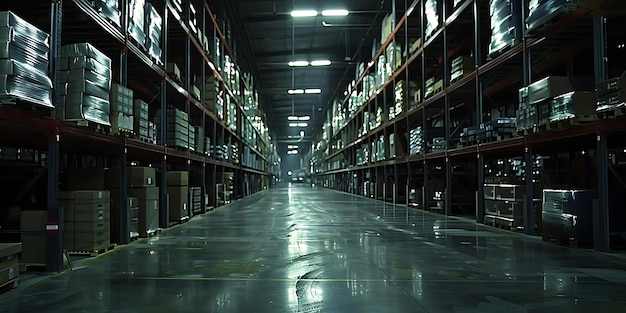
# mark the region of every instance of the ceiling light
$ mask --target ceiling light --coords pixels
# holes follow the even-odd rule
[[[288,120],[291,121],[297,121],[298,119],[298,117],[296,116],[288,116]]]
[[[339,9],[341,10],[326,10],[322,11],[322,15],[325,16],[345,16],[349,15],[349,11],[344,9]]]
[[[298,123],[289,123],[289,127],[298,127]]]
[[[307,61],[291,61],[287,64],[291,67],[305,67],[309,66],[309,62]]]
[[[288,149],[298,149],[298,146],[296,145],[288,145]]]
[[[308,121],[312,118],[309,116],[301,116],[303,117],[299,117],[298,120],[303,121]]]
[[[297,123],[297,126],[300,127],[308,127],[308,123],[304,122],[306,123]]]
[[[304,137],[305,136],[305,132],[303,131],[304,130],[300,131],[300,137]]]
[[[314,17],[318,15],[318,12],[314,10],[295,10],[291,12],[291,16],[294,17]]]
[[[320,89],[306,89],[305,92],[307,94],[319,94],[323,91]]]
[[[304,94],[305,92],[305,90],[301,89],[291,89],[289,91],[288,89],[288,93],[291,95],[298,94]]]
[[[332,62],[329,60],[315,60],[310,63],[311,66],[327,66],[331,65]]]

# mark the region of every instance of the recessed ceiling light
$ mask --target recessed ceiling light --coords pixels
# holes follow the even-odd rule
[[[288,120],[291,121],[297,121],[298,119],[298,117],[296,116],[288,116]]]
[[[322,11],[322,15],[325,16],[345,16],[349,15],[349,11],[344,9],[340,9],[338,10],[326,10]]]
[[[323,91],[320,89],[306,89],[305,92],[307,94],[319,94]]]
[[[298,94],[304,94],[305,92],[305,90],[301,89],[291,89],[289,91],[288,89],[288,93],[291,95]]]
[[[305,67],[309,65],[309,62],[307,61],[291,61],[287,64],[292,67]]]
[[[310,63],[311,66],[328,66],[332,64],[333,63],[329,60],[315,60]]]
[[[297,126],[300,127],[308,127],[308,123],[304,122],[305,123],[297,123]]]
[[[294,17],[314,17],[318,15],[318,12],[314,10],[295,10],[291,12],[291,16]]]
[[[312,118],[309,116],[302,116],[298,118],[298,120],[303,121],[308,121]]]
[[[297,123],[289,123],[289,127],[299,127],[297,125],[299,124]]]

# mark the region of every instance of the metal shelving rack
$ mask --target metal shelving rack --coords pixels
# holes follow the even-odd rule
[[[162,40],[163,53],[159,65],[146,55],[129,36],[125,30],[128,22],[128,0],[120,0],[121,27],[114,26],[101,16],[85,0],[55,1],[50,4],[31,4],[7,3],[1,6],[0,10],[10,10],[42,29],[50,32],[50,76],[55,86],[59,69],[60,45],[78,42],[90,42],[114,61],[114,81],[135,90],[135,96],[149,103],[151,116],[159,108],[163,113],[169,104],[182,110],[198,121],[205,133],[211,135],[211,143],[226,142],[249,147],[261,166],[252,167],[226,160],[218,160],[201,153],[169,147],[165,143],[166,126],[165,114],[161,114],[160,140],[156,145],[132,138],[101,133],[60,120],[55,111],[46,112],[34,111],[18,106],[0,105],[0,131],[3,135],[2,144],[35,148],[43,152],[47,175],[46,208],[48,213],[47,240],[47,272],[62,271],[63,231],[63,219],[58,200],[61,172],[68,159],[86,161],[120,168],[120,199],[126,199],[126,173],[129,166],[143,164],[155,167],[160,171],[162,185],[166,186],[166,172],[172,169],[190,171],[190,177],[200,182],[203,200],[209,189],[224,181],[224,172],[232,172],[235,176],[234,196],[238,198],[268,188],[276,176],[267,158],[275,154],[270,139],[255,127],[250,127],[256,134],[256,143],[242,137],[242,123],[253,123],[242,108],[244,90],[232,90],[228,88],[216,65],[219,61],[215,55],[208,55],[184,21],[191,3],[197,10],[197,17],[204,32],[213,43],[209,46],[212,52],[220,51],[236,61],[236,49],[228,44],[222,31],[225,21],[221,25],[212,10],[221,8],[205,0],[183,0],[183,17],[169,0],[150,0],[163,19]],[[202,102],[191,95],[192,74],[201,79],[201,99],[206,99],[205,80],[212,75],[236,105],[237,124],[235,131],[218,118],[216,113],[206,108]],[[164,64],[173,59],[182,59],[184,64],[181,69],[185,76],[182,85],[164,71]],[[128,219],[127,201],[120,201],[121,216],[114,217],[123,221]],[[167,210],[160,210],[160,227],[168,227],[169,219]],[[121,244],[130,242],[128,227],[120,230]],[[184,43],[183,49],[171,55],[169,43]],[[167,203],[166,188],[160,188],[160,203]],[[204,205],[218,206],[217,194]],[[242,159],[242,148],[237,158]],[[55,94],[52,103],[57,103]],[[219,37],[219,45],[214,39]]]
[[[410,40],[420,36],[422,43],[414,53],[406,55],[400,67],[378,87],[377,91],[350,116],[345,124],[331,131],[324,152],[325,158],[319,180],[326,187],[401,204],[410,205],[409,194],[412,188],[420,190],[424,196],[418,206],[424,210],[430,207],[432,189],[443,192],[444,206],[439,212],[447,215],[460,214],[472,216],[482,223],[485,213],[484,194],[480,191],[485,180],[485,163],[503,157],[517,157],[525,160],[525,173],[533,173],[533,158],[540,154],[581,149],[595,150],[596,156],[598,201],[594,223],[594,249],[602,251],[611,251],[609,217],[615,209],[608,201],[610,170],[607,147],[623,147],[626,142],[618,136],[610,136],[626,128],[626,119],[600,120],[553,131],[524,134],[508,139],[473,144],[462,147],[453,144],[459,129],[489,121],[493,109],[510,104],[516,105],[518,89],[548,75],[577,75],[594,76],[596,84],[609,78],[606,68],[607,17],[624,17],[624,5],[616,1],[578,1],[575,11],[564,13],[539,32],[528,36],[523,25],[521,42],[488,59],[485,42],[489,35],[489,1],[465,0],[454,6],[452,1],[444,1],[440,27],[425,41],[425,0],[416,0],[409,4],[403,1],[394,1],[388,9],[395,18],[395,27],[390,37],[365,61],[366,69],[354,82],[355,89],[363,88],[365,77],[390,44],[400,42],[406,52],[410,46]],[[366,143],[370,148],[380,135],[405,134],[415,126],[424,126],[425,138],[431,141],[434,122],[443,126],[446,150],[412,155],[405,153],[379,161],[367,160],[365,164],[356,164],[356,150]],[[421,92],[421,101],[413,108],[408,107],[401,114],[360,136],[357,131],[363,126],[364,112],[374,112],[381,106],[385,112],[393,105],[390,94],[399,81],[405,81],[405,96],[410,94],[409,81],[417,81]],[[535,185],[532,179],[525,179],[524,233],[537,234],[533,197]],[[449,69],[453,56],[471,53],[475,62],[475,70],[450,84]],[[424,100],[425,80],[442,71],[443,89]],[[453,200],[460,195],[466,199],[461,206]],[[520,0],[521,8],[527,8],[527,1]],[[526,9],[521,9],[522,19],[527,15]],[[345,106],[349,95],[339,103]],[[443,187],[430,182],[443,181]],[[318,141],[323,142],[322,134],[318,134]],[[588,64],[579,64],[582,57]],[[333,118],[329,111],[328,120]]]

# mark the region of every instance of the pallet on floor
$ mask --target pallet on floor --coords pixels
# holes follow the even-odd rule
[[[97,249],[94,251],[84,251],[80,250],[74,251],[68,251],[68,254],[71,255],[89,256],[93,257],[101,255],[113,250],[116,246],[116,244],[111,244],[105,248]]]
[[[46,264],[30,263],[20,263],[19,265],[21,274],[22,273],[27,272],[41,272],[45,271],[46,267]]]
[[[593,244],[591,240],[578,240],[570,238],[561,238],[553,237],[548,235],[542,234],[542,240],[545,242],[550,242],[554,243],[571,248],[589,248],[593,246]]]
[[[13,289],[17,288],[19,280],[19,276],[18,278],[15,278],[1,285],[0,286],[0,293]]]
[[[207,213],[212,211],[216,208],[213,206],[206,206],[205,211],[205,213]]]

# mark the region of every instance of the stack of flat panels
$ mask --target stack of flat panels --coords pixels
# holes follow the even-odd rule
[[[460,142],[464,144],[467,144],[474,143],[480,139],[478,138],[482,138],[486,137],[485,134],[486,130],[485,129],[480,127],[481,126],[471,126],[463,129],[462,133],[460,135]]]
[[[424,138],[424,133],[422,128],[421,126],[416,128],[415,128],[410,131],[409,142],[409,146],[410,154],[412,155],[416,155],[424,152],[425,141]]]
[[[161,37],[163,24],[161,16],[159,15],[157,11],[151,3],[145,3],[145,23],[144,32],[146,35],[146,39],[145,43],[149,55],[160,64],[162,64],[161,61],[162,52],[161,45]]]
[[[550,101],[551,107],[551,115],[550,120],[551,122],[561,120],[573,118],[579,116],[590,116],[595,114],[596,110],[596,92],[573,91],[560,96],[556,97]]]
[[[133,106],[134,116],[134,132],[141,137],[145,138],[149,138],[149,132],[148,134],[149,124],[148,117],[149,111],[148,104],[141,100],[134,100]]]
[[[38,29],[11,12],[0,12],[0,103],[13,103],[15,99],[27,101],[46,107],[53,107],[51,98],[52,94],[52,81],[47,77],[49,55],[48,34]]]
[[[452,61],[451,78],[451,83],[456,81],[468,74],[474,71],[475,67],[475,62],[473,57],[469,56],[459,56]]]
[[[592,90],[593,86],[592,80],[588,78],[572,77],[550,76],[535,82],[528,86],[528,100],[530,105],[536,106],[537,112],[537,124],[540,125],[546,124],[550,121],[551,115],[551,100],[556,97],[563,95],[572,91],[587,91]]]
[[[483,189],[485,201],[485,213],[484,222],[488,224],[497,224],[509,227],[519,227],[523,226],[523,202],[526,189],[524,185],[500,184],[484,184]]]
[[[188,149],[189,147],[189,121],[188,114],[180,110],[174,108],[166,109],[166,139],[165,141],[168,146],[177,147]],[[158,128],[160,128],[161,116],[162,112],[159,110],[156,115],[156,123]]]
[[[60,103],[65,105],[65,120],[80,121],[84,120],[104,125],[110,125],[110,102],[109,104],[111,85],[111,60],[105,55],[89,43],[81,43],[63,46],[61,53],[62,57],[61,62],[61,67],[62,71],[59,79],[61,83],[61,96]]]
[[[526,19],[527,30],[531,32],[542,26],[545,23],[551,20],[556,16],[564,9],[566,5],[570,4],[574,4],[581,1],[573,0],[530,0],[528,3],[529,9],[529,13]]]
[[[137,198],[139,211],[138,216],[138,232],[140,237],[146,237],[152,234],[158,229],[159,223],[159,187],[155,187],[156,183],[155,177],[156,173],[154,168],[144,167],[129,167],[127,172],[128,192],[128,197]]]
[[[108,248],[110,244],[110,196],[109,191],[68,191],[59,193],[60,204],[64,211],[64,220],[65,224],[64,239],[64,247],[69,250],[74,251],[96,251]]]
[[[90,1],[93,8],[103,17],[111,22],[118,27],[121,27],[121,17],[120,12],[118,6],[118,0],[94,0]]]
[[[196,147],[195,143],[196,139],[196,127],[189,125],[188,138],[188,147],[190,150],[191,151],[196,151]]]
[[[624,106],[626,103],[626,71],[619,77],[613,78],[609,80],[596,84],[597,107],[597,111],[600,112],[617,108]]]
[[[217,160],[224,160],[226,156],[226,150],[227,150],[225,145],[212,145],[211,148],[211,155]]]
[[[189,193],[190,191],[191,207],[191,212],[194,216],[196,215],[203,214],[204,212],[202,202],[202,195],[201,197],[202,192],[201,187],[191,187]]]
[[[132,90],[118,84],[113,84],[112,86],[110,99],[111,109],[111,130],[114,134],[125,131],[132,132],[134,127],[133,106],[133,92]]]
[[[490,0],[491,39],[491,42],[489,48],[489,55],[492,56],[503,51],[504,50],[513,46],[522,39],[522,21],[521,0]]]
[[[544,236],[555,239],[584,241],[593,239],[593,200],[596,196],[594,191],[590,190],[555,190],[545,189],[543,192],[543,207],[542,211],[543,231]]]
[[[144,30],[146,21],[145,16],[145,8],[146,4],[145,0],[129,0],[129,10],[128,33],[132,39],[134,39],[140,48],[145,48],[146,39],[146,35]]]
[[[181,222],[189,218],[189,207],[188,203],[189,193],[189,173],[185,171],[167,171],[167,184],[166,189],[169,196],[169,217],[171,222]]]
[[[425,4],[426,25],[425,32],[425,37],[427,41],[437,30],[441,24],[441,21],[443,17],[443,0],[427,0]]]
[[[20,272],[19,267],[19,262],[18,257],[22,250],[22,243],[0,243],[0,288],[15,280],[13,287],[16,287]]]

